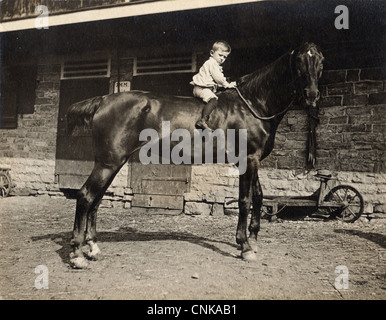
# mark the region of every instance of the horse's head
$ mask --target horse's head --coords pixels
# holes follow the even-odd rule
[[[292,53],[295,57],[296,79],[296,84],[298,93],[307,105],[316,106],[316,101],[318,101],[320,97],[320,93],[318,89],[318,81],[322,74],[324,57],[315,44],[309,43],[304,43],[299,49]]]

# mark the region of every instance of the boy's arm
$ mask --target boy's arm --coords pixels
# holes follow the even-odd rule
[[[211,63],[210,66],[210,73],[214,81],[219,85],[226,88],[232,88],[236,86],[236,84],[235,82],[229,83],[226,79],[219,65],[214,64],[216,63]]]

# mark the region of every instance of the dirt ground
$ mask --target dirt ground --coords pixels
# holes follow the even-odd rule
[[[161,299],[194,300],[207,299],[366,299],[384,300],[386,295],[386,215],[380,214],[369,221],[364,217],[352,224],[333,220],[325,221],[300,215],[295,218],[283,217],[274,222],[263,220],[258,245],[258,261],[246,262],[240,259],[240,253],[235,242],[237,216],[208,217],[133,209],[101,208],[98,217],[99,245],[102,252],[99,261],[91,261],[88,269],[76,270],[69,267],[70,239],[74,216],[75,200],[40,196],[36,197],[10,197],[0,200],[0,299]],[[349,279],[345,283],[342,278]]]

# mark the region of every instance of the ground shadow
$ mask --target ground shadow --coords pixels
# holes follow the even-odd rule
[[[121,228],[116,231],[104,231],[98,232],[98,242],[127,242],[150,241],[164,241],[169,240],[190,242],[191,243],[199,245],[221,255],[234,258],[235,256],[219,248],[215,244],[225,244],[232,247],[237,248],[237,245],[229,242],[210,239],[183,232],[143,232],[130,227],[126,228]],[[41,236],[35,236],[31,237],[31,241],[37,241],[50,239],[51,240],[62,247],[56,251],[64,263],[69,264],[70,261],[69,256],[72,250],[70,245],[70,241],[72,236],[72,232],[62,232],[60,233],[43,235]]]
[[[274,216],[267,214],[262,217],[271,221],[275,221],[276,219],[296,221],[297,220],[303,220],[308,217],[322,220],[327,221],[336,219],[334,216],[320,210],[314,206],[313,207],[301,206],[286,206],[278,208],[278,213]]]
[[[386,248],[386,236],[378,233],[368,232],[364,232],[359,230],[347,229],[335,229],[334,232],[339,233],[348,234],[360,237],[373,242],[377,244],[383,248]]]

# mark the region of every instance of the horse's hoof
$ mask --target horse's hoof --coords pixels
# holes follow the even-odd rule
[[[86,252],[86,255],[88,259],[95,261],[99,259],[100,255],[100,251],[99,248],[97,252],[95,251],[90,251]]]
[[[88,267],[88,261],[83,257],[75,257],[70,259],[70,264],[72,268],[77,269],[84,269]]]
[[[98,260],[99,256],[101,251],[96,243],[90,241],[89,244],[90,250],[85,252],[87,256],[90,260],[94,260],[94,261]]]
[[[254,240],[249,239],[249,244],[252,250],[252,251],[256,253],[258,250],[257,242],[258,241]]]
[[[252,250],[248,250],[250,251],[242,252],[241,255],[242,259],[248,261],[257,261],[257,257],[256,253]]]

